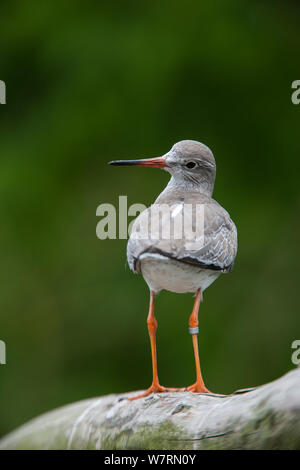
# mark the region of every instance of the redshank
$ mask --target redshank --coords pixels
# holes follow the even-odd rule
[[[237,250],[237,230],[227,211],[212,198],[216,172],[216,166],[213,154],[207,146],[199,142],[191,140],[184,140],[175,144],[167,154],[157,158],[134,160],[120,160],[109,162],[110,165],[132,165],[162,168],[171,174],[171,180],[152,206],[141,213],[134,222],[127,247],[127,260],[132,271],[142,274],[150,290],[150,304],[147,322],[151,348],[153,377],[152,384],[144,393],[128,398],[132,400],[151,394],[172,391],[189,391],[197,393],[205,393],[209,392],[204,383],[201,372],[198,348],[198,313],[203,291],[223,273],[227,273],[232,270]],[[185,388],[167,388],[160,385],[158,378],[156,340],[157,321],[154,315],[154,295],[162,290],[180,293],[191,292],[196,294],[193,309],[189,319],[189,331],[192,336],[196,370],[196,383]],[[186,231],[187,221],[190,223],[192,230]]]

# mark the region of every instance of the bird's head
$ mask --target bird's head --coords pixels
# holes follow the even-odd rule
[[[216,167],[214,156],[210,149],[205,145],[197,141],[191,140],[183,140],[173,145],[170,151],[164,155],[156,158],[135,160],[118,160],[109,162],[110,165],[128,165],[154,167],[162,168],[170,173],[172,177],[172,184],[189,189],[201,190],[206,193],[212,194],[215,179]]]

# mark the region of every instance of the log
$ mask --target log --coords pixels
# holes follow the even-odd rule
[[[123,449],[193,450],[212,449],[300,449],[300,368],[291,371],[278,380],[254,389],[242,390],[226,396],[213,394],[171,393],[156,394],[136,401],[129,401],[125,399],[133,393],[119,395],[115,394],[86,400],[63,407],[42,415],[9,434],[0,441],[0,449],[104,449],[108,450]]]

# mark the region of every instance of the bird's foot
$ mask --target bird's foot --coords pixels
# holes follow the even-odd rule
[[[149,396],[150,395],[156,393],[164,393],[170,391],[170,390],[164,387],[159,384],[152,384],[148,389],[140,394],[128,398],[128,400],[132,401],[138,399]]]
[[[205,393],[211,393],[205,386],[203,383],[197,382],[192,385],[188,387],[173,388],[171,387],[164,387],[159,384],[153,384],[146,390],[140,394],[130,397],[128,397],[128,400],[132,401],[138,399],[146,397],[152,394],[158,393],[177,392],[182,392]]]
[[[204,383],[198,382],[197,382],[192,385],[186,388],[185,391],[196,393],[212,393],[205,387]]]

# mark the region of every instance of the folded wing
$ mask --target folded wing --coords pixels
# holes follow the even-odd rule
[[[135,272],[140,272],[139,257],[145,253],[156,253],[186,263],[200,267],[224,272],[228,272],[232,270],[237,250],[237,230],[228,213],[215,201],[211,199],[202,201],[198,204],[179,201],[173,205],[158,203],[154,204],[139,215],[133,225],[127,248],[127,257],[130,268]]]

